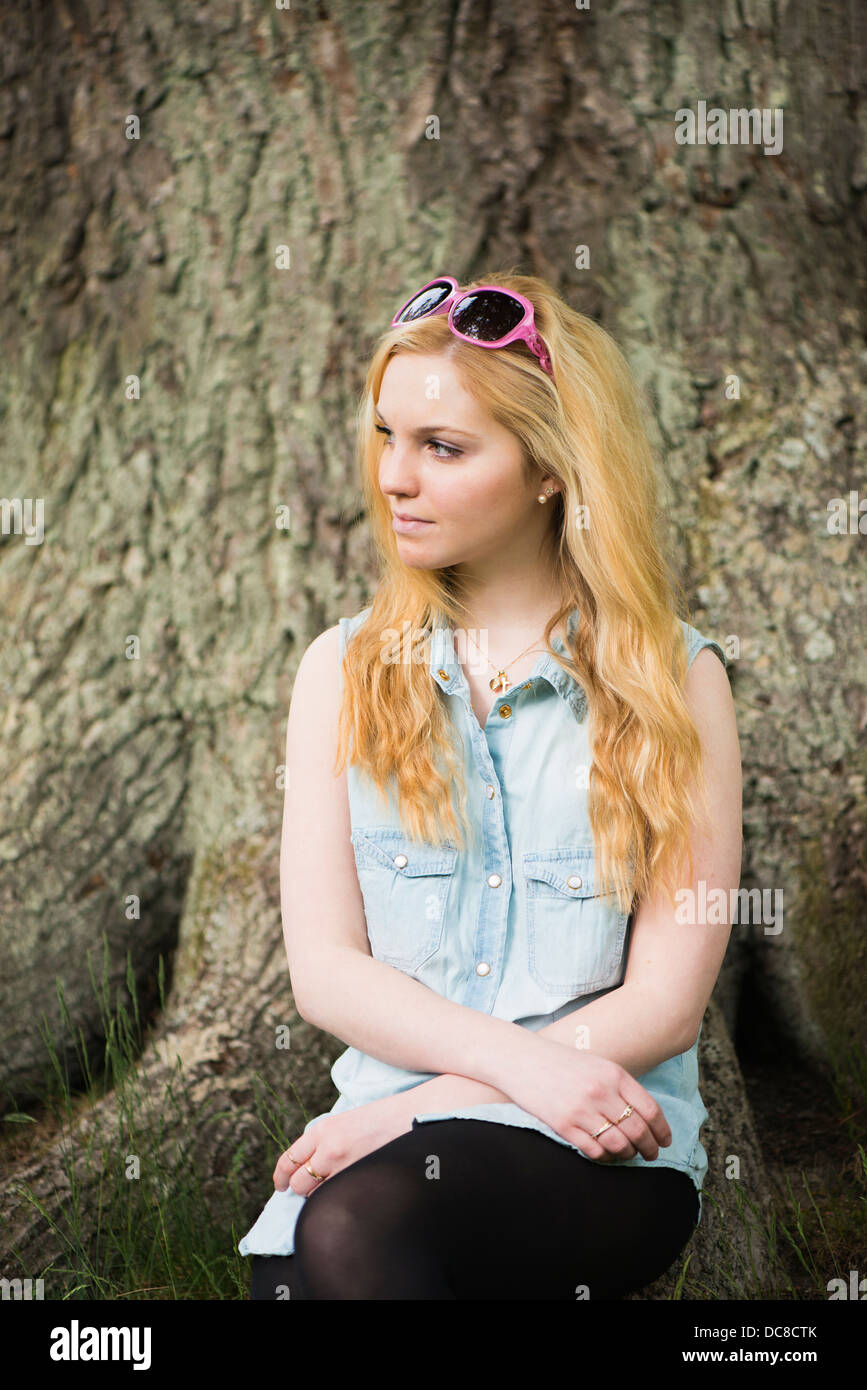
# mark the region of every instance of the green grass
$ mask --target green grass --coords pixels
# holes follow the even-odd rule
[[[783,1176],[785,1195],[767,1215],[745,1192],[740,1183],[732,1183],[737,1216],[725,1215],[714,1193],[705,1186],[703,1199],[706,1215],[712,1208],[719,1214],[722,1252],[714,1267],[715,1286],[712,1290],[702,1278],[689,1276],[690,1252],[685,1256],[674,1297],[696,1300],[732,1299],[737,1300],[828,1301],[828,1280],[842,1277],[848,1289],[850,1268],[859,1268],[858,1248],[863,1249],[867,1222],[867,1154],[861,1144],[856,1145],[860,1171],[859,1194],[825,1194],[819,1201],[804,1174],[800,1174],[804,1197],[795,1192],[789,1174]],[[740,1255],[733,1239],[735,1225],[742,1234],[748,1256]],[[760,1279],[757,1267],[761,1262],[769,1273]],[[860,1255],[860,1274],[867,1273],[864,1258]],[[763,1250],[765,1259],[759,1263],[758,1254]]]
[[[59,1219],[51,1219],[30,1187],[18,1185],[20,1193],[39,1211],[62,1254],[44,1268],[25,1268],[17,1250],[18,1267],[11,1268],[8,1256],[3,1275],[44,1279],[45,1299],[92,1300],[248,1299],[250,1262],[237,1252],[237,1243],[260,1207],[241,1191],[241,1173],[251,1174],[245,1145],[239,1142],[222,1177],[200,1173],[191,1155],[196,1112],[179,1059],[160,1096],[143,1085],[138,1063],[149,1032],[140,1015],[131,964],[127,961],[126,982],[132,1014],[119,996],[112,1005],[107,984],[109,950],[105,947],[102,982],[92,981],[99,999],[105,1043],[99,1057],[89,1056],[80,1032],[76,1037],[58,981],[63,1030],[73,1046],[86,1082],[78,1090],[42,1017],[48,1067],[35,1114],[14,1110],[4,1116],[2,1147],[7,1172],[15,1158],[57,1145],[69,1191]],[[867,1068],[863,1054],[853,1050],[835,1060],[834,1095],[852,1145],[852,1174],[836,1190],[816,1195],[802,1173],[795,1191],[787,1174],[773,1211],[765,1217],[735,1181],[736,1221],[746,1234],[746,1260],[734,1248],[731,1212],[722,1226],[721,1255],[714,1268],[714,1288],[693,1273],[691,1245],[684,1252],[673,1299],[827,1299],[829,1277],[848,1279],[850,1267],[866,1275],[867,1225],[867,1159],[855,1122],[867,1103]],[[253,1184],[264,1203],[269,1191],[271,1160],[292,1141],[284,1128],[288,1116],[282,1099],[257,1072],[253,1081],[254,1109],[263,1137],[255,1159],[262,1170]],[[119,1108],[115,1133],[83,1133],[79,1124],[93,1104],[112,1092]],[[721,1205],[705,1184],[703,1224]],[[763,1249],[769,1274],[763,1281],[757,1272],[757,1252]],[[165,1008],[163,959],[158,968],[159,1003]],[[83,1183],[75,1174],[83,1156],[87,1178]]]
[[[722,1256],[714,1269],[717,1292],[710,1291],[701,1279],[690,1280],[686,1269],[681,1271],[679,1296],[694,1299],[724,1298],[758,1300],[829,1300],[829,1281],[842,1278],[848,1290],[850,1270],[858,1270],[860,1278],[867,1276],[867,1153],[864,1146],[864,1117],[867,1112],[867,1059],[863,1049],[854,1044],[836,1045],[832,1042],[829,1047],[832,1064],[830,1087],[837,1123],[845,1135],[851,1155],[849,1171],[841,1175],[828,1166],[829,1182],[818,1192],[803,1171],[794,1165],[778,1177],[773,1210],[766,1214],[750,1199],[739,1182],[734,1182],[736,1216],[748,1253],[746,1261],[734,1248],[732,1216],[720,1221]],[[825,1136],[833,1122],[833,1117],[815,1134],[815,1152],[821,1158]],[[704,1203],[722,1215],[722,1209],[713,1192],[704,1187]],[[758,1251],[764,1251],[767,1277],[759,1279],[756,1269]]]
[[[16,1156],[50,1144],[58,1147],[68,1190],[60,1219],[50,1217],[30,1186],[18,1184],[18,1191],[41,1215],[62,1254],[40,1269],[25,1268],[17,1249],[15,1269],[7,1255],[3,1275],[44,1279],[45,1299],[96,1300],[247,1299],[251,1263],[237,1252],[237,1243],[255,1215],[240,1189],[240,1173],[250,1170],[244,1144],[239,1144],[222,1179],[199,1172],[188,1151],[196,1114],[179,1058],[161,1096],[154,1096],[143,1083],[137,1066],[148,1032],[139,1014],[135,982],[128,958],[125,978],[133,1013],[119,998],[112,1007],[107,984],[108,958],[106,950],[101,984],[91,979],[99,999],[105,1043],[100,1058],[90,1057],[80,1032],[75,1035],[59,981],[58,990],[64,1034],[71,1041],[86,1082],[77,1090],[70,1085],[70,1071],[42,1016],[42,1033],[49,1063],[34,1113],[15,1110],[4,1115],[3,1164],[8,1172]],[[292,1142],[282,1131],[281,1098],[256,1074],[254,1088],[256,1118],[278,1151]],[[103,1135],[97,1128],[85,1136],[79,1126],[88,1109],[111,1092],[119,1108],[115,1132]],[[165,1009],[164,962],[160,958],[158,983],[161,1008]],[[271,1171],[262,1171],[260,1184],[264,1203]],[[83,1159],[86,1177],[78,1177]]]

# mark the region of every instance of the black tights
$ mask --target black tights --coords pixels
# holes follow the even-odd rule
[[[538,1300],[613,1299],[646,1286],[670,1267],[691,1236],[698,1218],[698,1196],[690,1175],[677,1169],[628,1167],[615,1163],[595,1163],[537,1131],[471,1118],[422,1123],[336,1173],[311,1192],[297,1221],[293,1256],[253,1256],[251,1299],[354,1300]]]

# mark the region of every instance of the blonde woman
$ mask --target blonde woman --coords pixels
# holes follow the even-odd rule
[[[288,719],[281,881],[285,944],[296,1005],[304,1018],[348,1043],[331,1074],[340,1096],[330,1112],[312,1119],[276,1163],[273,1195],[239,1248],[253,1257],[254,1299],[606,1299],[644,1287],[674,1263],[700,1220],[707,1158],[698,1133],[707,1114],[698,1087],[697,1043],[731,929],[696,912],[714,890],[739,886],[742,772],[724,651],[679,617],[661,533],[654,466],[635,385],[612,337],[536,278],[501,273],[464,289],[448,275],[421,287],[400,309],[373,353],[359,413],[364,496],[382,570],[371,605],[317,637],[302,656]]]

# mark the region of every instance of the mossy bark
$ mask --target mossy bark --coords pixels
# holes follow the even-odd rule
[[[6,17],[0,111],[0,327],[5,348],[0,403],[3,496],[45,499],[44,542],[6,534],[0,548],[3,713],[0,890],[4,1094],[25,1106],[45,1073],[40,1017],[60,1036],[59,978],[79,1036],[98,1051],[102,1018],[87,972],[107,935],[112,995],[127,1000],[127,955],[155,1028],[140,1074],[154,1096],[180,1055],[196,1096],[183,1142],[218,1176],[241,1133],[262,1167],[267,1144],[252,1115],[251,1077],[259,1069],[286,1099],[288,1132],[301,1120],[292,1084],[310,1112],[330,1103],[329,1041],[297,1021],[291,1002],[276,899],[283,736],[294,670],[311,637],[364,605],[374,573],[355,469],[352,417],[370,346],[410,287],[447,268],[462,277],[511,265],[542,275],[618,336],[643,386],[694,624],[729,643],[745,771],[745,886],[783,888],[789,916],[780,937],[737,926],[716,994],[713,1036],[727,1063],[702,1066],[713,1141],[708,1190],[729,1193],[721,1155],[741,1152],[743,1180],[760,1206],[765,1192],[735,1058],[726,1048],[745,974],[759,975],[803,1056],[826,1064],[836,1022],[867,1044],[855,970],[863,958],[865,536],[828,533],[827,501],[863,484],[864,310],[865,138],[863,13],[855,6],[663,6],[640,0],[625,8],[455,3],[291,6],[79,4],[24,6]],[[785,152],[770,158],[754,146],[678,146],[674,113],[699,101],[785,109]],[[54,1215],[64,1203],[60,1150],[35,1142],[6,1183],[14,1214],[6,1234],[32,1259],[50,1254],[51,1238],[13,1202],[16,1179],[33,1180]],[[79,1114],[80,1131],[117,1120],[112,1097]],[[168,1010],[154,1013],[159,956],[171,961]],[[709,1219],[698,1239],[712,1285],[715,1224]],[[252,1215],[263,1195],[255,1162],[245,1177]],[[294,1023],[291,1052],[274,1049],[274,1028]],[[576,267],[576,246],[589,247],[589,268]],[[848,850],[832,852],[841,820]]]

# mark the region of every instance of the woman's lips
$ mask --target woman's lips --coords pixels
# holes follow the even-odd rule
[[[400,533],[407,534],[413,534],[423,529],[428,525],[435,524],[429,521],[412,518],[407,518],[403,517],[398,514],[394,514],[393,519],[393,530]]]

